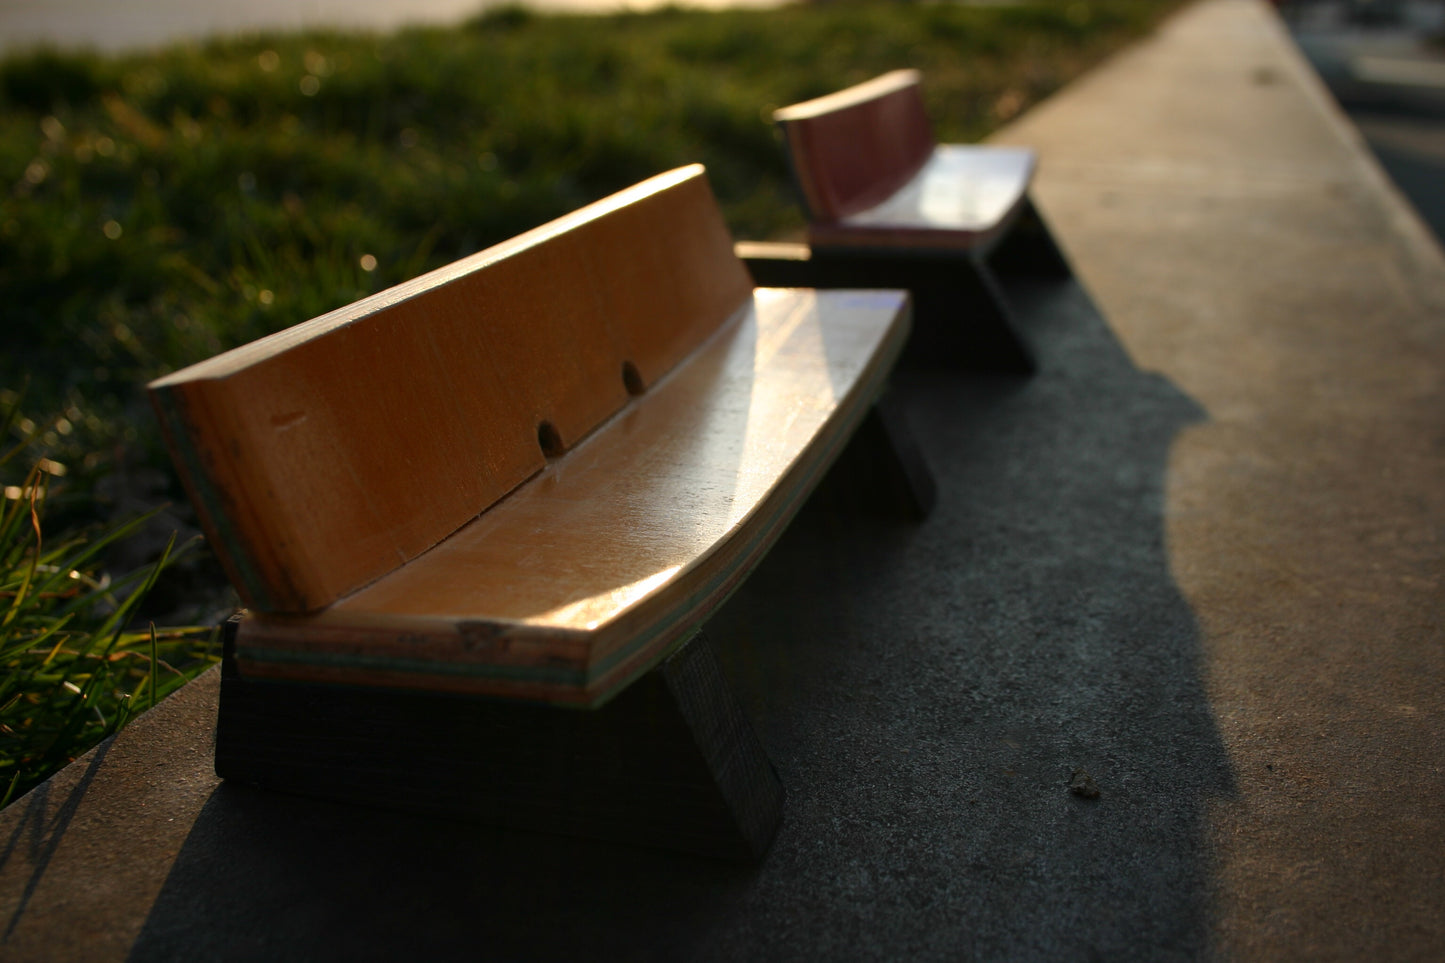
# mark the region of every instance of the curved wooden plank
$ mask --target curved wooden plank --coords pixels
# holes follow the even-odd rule
[[[748,307],[687,361],[567,455],[431,551],[314,616],[257,615],[243,623],[237,638],[238,666],[248,676],[482,693],[585,705],[598,704],[666,654],[730,594],[772,544],[873,403],[908,331],[907,295],[897,291],[759,290]]]
[[[158,380],[149,389],[177,465],[208,536],[249,608],[293,612],[317,610],[431,548],[545,466],[546,456],[571,447],[629,402],[629,389],[647,385],[681,360],[739,309],[751,291],[750,277],[731,252],[729,236],[701,168],[697,165],[663,174],[490,249],[336,311]]]

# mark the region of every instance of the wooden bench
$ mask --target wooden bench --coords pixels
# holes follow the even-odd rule
[[[783,137],[808,224],[808,243],[739,242],[737,249],[758,283],[823,287],[907,288],[915,294],[916,341],[909,354],[922,358],[952,356],[971,366],[1028,372],[1035,369],[1033,352],[1018,330],[998,278],[999,272],[1068,279],[1072,273],[1027,193],[1037,160],[1027,148],[935,144],[923,102],[918,71],[901,69],[831,95],[777,110],[773,116]]]
[[[860,424],[871,427],[882,458],[919,515],[931,504],[931,480],[894,419],[875,406],[910,326],[906,292],[756,289],[736,256],[700,166],[662,175],[428,275],[160,379],[149,387],[174,459],[210,541],[249,610],[228,627],[215,761],[222,777],[298,793],[552,831],[621,838],[709,853],[756,856],[765,849],[781,813],[782,789],[698,629],[764,555]]]

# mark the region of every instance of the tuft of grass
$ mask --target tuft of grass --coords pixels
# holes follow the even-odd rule
[[[72,532],[51,540],[41,524],[51,479],[59,473],[60,464],[44,458],[16,480],[4,471],[26,447],[22,440],[0,454],[0,481],[18,480],[19,484],[0,484],[0,682],[0,807],[21,795],[215,661],[214,628],[131,628],[139,606],[176,553],[174,537],[151,565],[115,578],[99,570],[106,551],[112,544],[135,534],[148,519],[143,515],[99,534]],[[5,416],[0,436],[7,435],[19,419],[13,405]]]

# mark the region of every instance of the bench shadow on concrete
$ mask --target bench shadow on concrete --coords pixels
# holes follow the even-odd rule
[[[1198,627],[1168,570],[1163,512],[1166,463],[1173,438],[1205,414],[1163,377],[1137,370],[1080,288],[1067,285],[1018,291],[1044,370],[1031,381],[924,371],[899,376],[898,388],[939,477],[940,506],[922,527],[847,511],[860,461],[835,472],[750,581],[708,628],[790,794],[784,825],[769,857],[756,869],[623,847],[425,820],[219,786],[196,821],[133,949],[132,958],[523,958],[732,959],[977,957],[1156,959],[1208,950],[1210,865],[1204,830],[1209,800],[1232,793],[1232,777],[1201,681]],[[1072,795],[1067,785],[1076,768],[1088,770],[1102,793],[1096,801]]]

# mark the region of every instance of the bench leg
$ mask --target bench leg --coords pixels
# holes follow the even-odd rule
[[[913,367],[936,366],[938,358],[958,358],[966,368],[1024,375],[1034,374],[1038,366],[1034,351],[1022,333],[1007,296],[988,262],[970,254],[956,259],[920,262],[916,271],[929,277],[912,288],[915,306],[915,332],[902,361]],[[945,273],[940,265],[957,264],[956,268]]]
[[[1021,213],[1006,235],[1000,240],[988,258],[989,264],[996,273],[1003,276],[1068,280],[1074,278],[1073,270],[1031,198],[1026,198]]]
[[[743,242],[736,249],[758,285],[788,287],[909,289],[914,302],[914,331],[901,363],[915,367],[937,367],[942,363],[969,369],[1031,374],[1037,367],[1032,349],[1021,334],[1004,293],[987,262],[967,252],[940,257],[882,252],[840,252],[812,249],[802,244],[763,244]]]
[[[878,467],[892,503],[900,508],[905,516],[915,521],[923,521],[932,511],[938,498],[935,479],[918,443],[907,423],[904,410],[891,393],[884,393],[870,410],[858,432],[864,442],[875,454]]]
[[[826,478],[810,497],[810,504],[816,504],[830,516],[847,518],[858,514],[913,523],[922,522],[932,512],[937,500],[937,487],[930,467],[908,424],[904,407],[892,393],[886,391],[871,407],[830,469]]]
[[[216,746],[216,771],[224,778],[288,793],[527,830],[600,838],[733,859],[754,860],[764,855],[781,820],[783,789],[754,732],[723,678],[712,646],[700,632],[610,702],[597,710],[574,710],[452,695],[244,679],[234,670],[234,625],[228,627]]]

